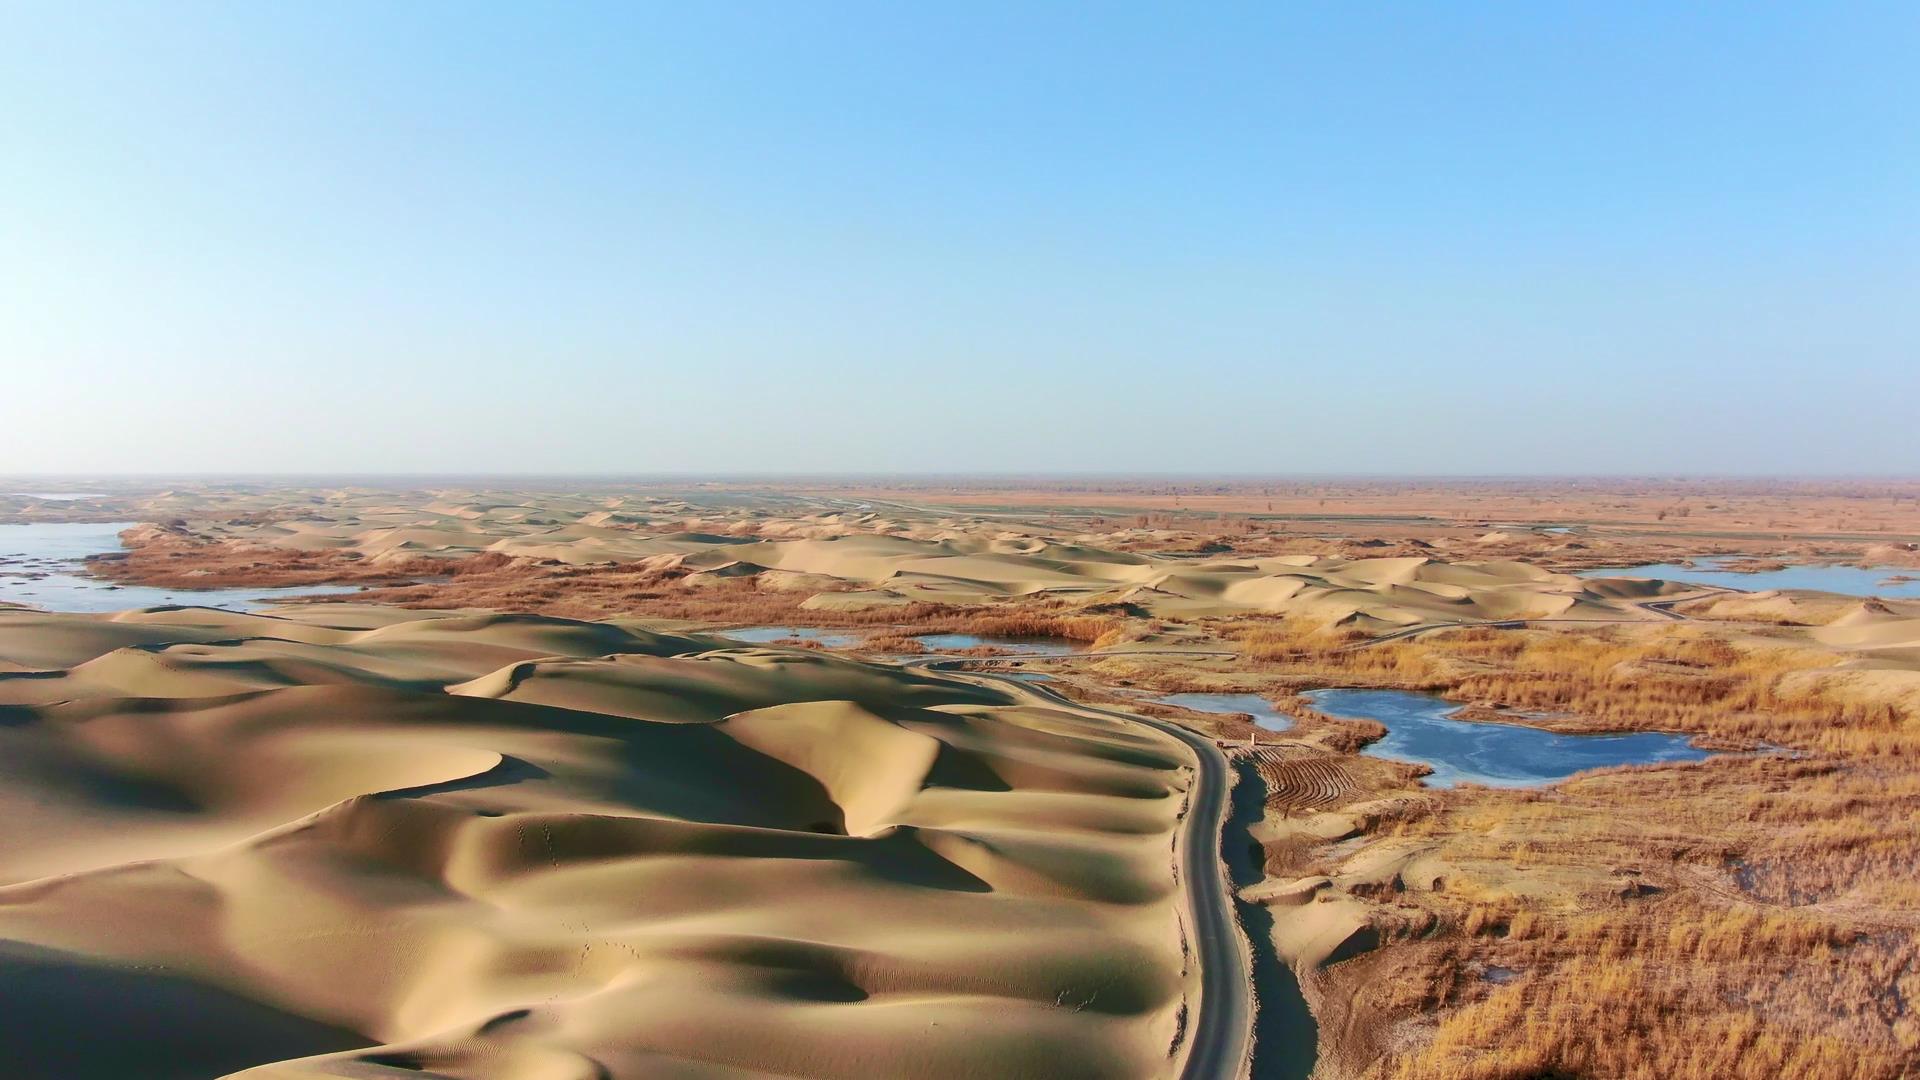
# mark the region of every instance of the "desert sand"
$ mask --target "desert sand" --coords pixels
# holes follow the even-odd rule
[[[436,1075],[514,1080],[606,1076],[1153,1076],[1171,1073],[1187,985],[1170,838],[1191,776],[1191,755],[1160,733],[1023,695],[1021,688],[614,624],[493,615],[437,616],[336,606],[251,616],[188,608],[95,617],[0,611],[0,769],[0,936],[7,954],[0,1038],[16,1076],[285,1077]]]

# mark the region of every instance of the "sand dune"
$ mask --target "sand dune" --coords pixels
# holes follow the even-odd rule
[[[16,1076],[286,1077],[433,1075],[511,1080],[609,1076],[1151,1076],[1168,1074],[1186,986],[1169,853],[1191,759],[1160,734],[1029,698],[1020,689],[624,625],[506,616],[423,617],[343,606],[256,616],[180,608],[103,617],[0,612],[0,727],[0,1036]]]
[[[617,519],[597,503],[559,498],[538,514],[524,507],[431,502],[405,512],[346,499],[293,522],[208,517],[183,528],[134,530],[134,542],[163,545],[219,544],[230,555],[257,552],[260,558],[324,548],[348,559],[356,572],[384,564],[415,566],[413,559],[456,561],[480,554],[561,568],[616,564],[676,575],[681,586],[748,583],[774,592],[810,592],[805,608],[838,611],[910,604],[978,605],[1039,598],[1083,605],[1127,603],[1149,616],[1175,618],[1286,613],[1374,631],[1428,622],[1545,618],[1631,618],[1644,616],[1635,601],[1687,591],[1669,583],[1584,579],[1478,553],[1454,561],[1425,555],[1357,558],[1328,555],[1175,555],[1104,548],[1083,538],[1058,539],[977,519],[817,511],[790,517],[750,515],[680,504],[646,504]]]
[[[1812,636],[1824,644],[1852,649],[1920,649],[1920,603],[1867,600],[1852,604],[1841,615],[1812,632]]]

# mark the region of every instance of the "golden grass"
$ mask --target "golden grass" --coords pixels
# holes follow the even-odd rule
[[[1681,771],[1618,770],[1544,791],[1454,793],[1429,815],[1398,820],[1385,832],[1402,841],[1431,841],[1456,870],[1435,893],[1397,897],[1382,924],[1409,942],[1397,985],[1362,988],[1374,1009],[1433,1017],[1430,1041],[1377,1061],[1371,1075],[1386,1077],[1489,1078],[1577,1075],[1640,1077],[1895,1077],[1920,1055],[1920,1026],[1905,1004],[1920,992],[1920,907],[1910,891],[1877,889],[1874,884],[1908,882],[1920,851],[1920,777],[1856,771],[1816,762],[1764,758],[1727,760]],[[1475,976],[1485,964],[1520,973],[1504,986]],[[1791,886],[1750,871],[1780,864],[1794,867]]]
[[[1530,710],[1539,725],[1574,731],[1673,730],[1720,748],[1786,747],[1795,752],[1721,758],[1695,766],[1609,769],[1542,790],[1458,789],[1396,799],[1366,827],[1373,839],[1427,852],[1451,867],[1433,892],[1356,880],[1344,891],[1372,902],[1387,948],[1317,976],[1342,1019],[1324,1050],[1377,1080],[1484,1080],[1557,1076],[1894,1078],[1920,1075],[1920,1023],[1908,1006],[1920,996],[1920,721],[1911,698],[1873,691],[1871,675],[1841,666],[1847,657],[1784,634],[1727,640],[1739,631],[1695,624],[1559,629],[1466,628],[1354,649],[1355,637],[1298,619],[1220,620],[1212,628],[1248,657],[1237,669],[1242,688],[1263,690],[1298,721],[1293,736],[1336,750],[1356,749],[1370,734],[1317,713],[1286,690],[1351,684],[1429,690],[1463,702],[1466,714],[1515,721],[1481,704]],[[1269,876],[1339,875],[1352,852],[1287,832],[1267,847]],[[1150,685],[1211,679],[1192,668],[1129,673]],[[1504,984],[1480,976],[1492,964],[1519,973]]]
[[[422,557],[375,563],[354,552],[286,550],[225,542],[209,543],[163,530],[130,530],[132,543],[125,552],[90,558],[86,565],[90,574],[114,581],[177,588],[271,587],[366,583],[392,583],[420,577],[449,574],[457,560]],[[498,557],[485,554],[467,562]]]
[[[917,631],[905,630],[888,630],[868,637],[861,642],[861,647],[868,650],[890,654],[917,654],[927,652],[926,646],[916,638]]]
[[[1687,1077],[1769,1080],[1776,1077],[1873,1078],[1902,1075],[1898,1053],[1864,1051],[1857,1041],[1819,1029],[1783,1030],[1769,1026],[1751,1009],[1700,1015],[1696,1002],[1704,995],[1749,996],[1754,986],[1793,975],[1780,965],[1742,964],[1731,970],[1687,964],[1653,951],[1623,958],[1573,957],[1546,978],[1529,977],[1498,988],[1470,1007],[1453,1013],[1437,1027],[1426,1054],[1397,1062],[1386,1075],[1407,1080],[1430,1077],[1463,1080],[1503,1080],[1547,1076],[1598,1076],[1658,1080]],[[1686,1023],[1640,1025],[1643,1012],[1688,1017]],[[1596,1003],[1632,1001],[1638,1007],[1611,1007]]]
[[[1104,648],[1134,640],[1151,626],[1120,613],[1078,611],[1057,600],[998,605],[956,606],[921,602],[859,609],[807,609],[808,592],[760,588],[755,577],[715,578],[645,563],[571,565],[490,552],[459,558],[417,558],[375,565],[350,552],[303,552],[251,547],[231,542],[208,543],[163,533],[136,538],[126,557],[94,563],[94,572],[117,580],[184,587],[291,586],[360,582],[370,586],[361,592],[315,598],[315,602],[371,603],[418,609],[478,608],[584,619],[635,617],[703,622],[716,625],[788,624],[827,627],[890,627],[898,631],[866,646],[909,653],[918,643],[902,644],[919,633],[966,633],[989,638],[1055,638]]]
[[[1555,714],[1540,723],[1572,730],[1665,729],[1724,746],[1782,745],[1800,752],[1724,758],[1689,767],[1611,769],[1546,789],[1436,791],[1377,823],[1376,837],[1425,849],[1454,868],[1434,892],[1404,891],[1399,882],[1351,890],[1380,902],[1375,923],[1392,944],[1346,990],[1365,1030],[1399,1016],[1414,1024],[1397,1039],[1375,1038],[1369,1077],[1465,1080],[1554,1076],[1903,1078],[1920,1065],[1920,1025],[1907,1004],[1920,996],[1920,769],[1920,723],[1908,707],[1865,694],[1832,652],[1786,643],[1731,642],[1698,625],[1544,631],[1467,629],[1348,651],[1338,637],[1280,620],[1226,629],[1273,683],[1392,685]],[[1338,873],[1338,858],[1292,839],[1268,851],[1271,874]],[[1311,710],[1280,697],[1308,735],[1330,740]],[[1520,973],[1504,984],[1478,977],[1488,964]]]
[[[990,609],[980,609],[968,613],[949,626],[943,625],[941,631],[967,633],[983,637],[1016,638],[1055,638],[1092,644],[1113,639],[1126,629],[1123,621],[1111,616],[1054,614],[1036,610],[1000,613]]]

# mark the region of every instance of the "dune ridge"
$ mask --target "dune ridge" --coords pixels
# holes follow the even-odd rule
[[[1170,1074],[1187,983],[1169,853],[1192,762],[1174,739],[1000,685],[624,624],[326,607],[247,615],[184,607],[98,617],[0,611],[0,984],[7,984],[0,1036],[29,1075],[290,1078],[425,1075],[512,1080],[640,1076],[1156,1076]]]

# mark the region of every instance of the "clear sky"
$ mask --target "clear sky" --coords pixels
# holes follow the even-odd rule
[[[1920,473],[1920,5],[1888,4],[866,4],[88,3],[0,1],[0,471],[924,471]]]

